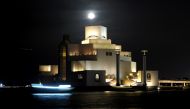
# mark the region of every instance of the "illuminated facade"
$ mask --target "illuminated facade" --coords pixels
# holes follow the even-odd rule
[[[39,70],[42,74],[46,75],[50,75],[54,76],[58,74],[58,65],[41,65],[39,66]]]
[[[55,80],[57,75],[58,75],[58,65],[39,65],[39,72],[40,72],[38,76],[38,78],[39,78],[41,82],[45,82],[54,81]]]
[[[120,84],[124,84],[125,85],[123,81],[127,80],[126,76],[131,73],[135,73],[136,71],[136,62],[132,62],[131,52],[126,51],[122,51],[122,49],[121,45],[113,44],[110,39],[107,38],[107,28],[103,26],[86,26],[85,29],[85,39],[81,41],[81,44],[68,44],[69,56],[72,61],[71,64],[71,70],[75,76],[79,73],[77,72],[93,71],[97,71],[97,73],[101,70],[105,71],[105,75],[99,75],[103,78],[105,78],[105,82],[109,85],[116,85],[116,54],[119,53],[120,55],[120,62],[119,60],[120,68],[120,75],[119,80],[120,78]]]
[[[59,46],[59,53],[58,76],[59,80],[64,80],[69,81],[76,85],[96,86],[109,85],[116,85],[116,82],[122,85],[130,86],[135,85],[139,85],[136,83],[142,82],[143,76],[142,72],[137,72],[137,70],[136,66],[137,66],[136,62],[132,61],[132,53],[128,51],[122,51],[122,46],[117,44],[112,43],[111,39],[108,39],[107,32],[107,28],[103,26],[86,26],[85,29],[85,39],[81,41],[81,44],[74,44],[69,42],[67,38],[64,38],[64,39]],[[154,80],[148,83],[147,84],[151,86],[157,85],[156,80],[157,82],[158,76],[154,76],[151,78],[155,77]],[[151,73],[151,75],[155,74],[157,73]],[[118,55],[119,53],[119,58],[115,58],[118,57],[117,53]],[[117,79],[118,72],[119,74],[118,78]]]
[[[159,87],[163,87],[165,86],[168,87],[166,86],[177,87],[190,87],[190,80],[159,80]]]
[[[158,71],[154,70],[147,70],[146,73],[146,82],[147,86],[158,86]],[[143,71],[138,71],[137,73],[138,77],[137,75],[137,81],[136,79],[137,83],[144,81],[144,77],[143,79],[144,74]]]

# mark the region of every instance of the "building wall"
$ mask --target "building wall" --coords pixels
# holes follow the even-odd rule
[[[58,74],[58,65],[39,65],[39,70],[40,74],[45,75],[54,75]]]
[[[116,52],[113,50],[108,49],[100,50],[101,49],[97,50],[97,61],[86,61],[86,70],[104,70],[106,71],[106,75],[110,74],[111,76],[112,74],[115,75],[116,73]],[[111,53],[111,55],[106,55],[106,51],[107,53]]]
[[[53,75],[54,75],[58,74],[58,65],[51,65],[51,71]]]
[[[87,73],[86,85],[89,86],[105,86],[106,85],[105,80],[105,71],[101,70],[92,70],[94,71],[89,71],[85,72]],[[97,77],[98,75],[98,79]]]
[[[54,81],[56,78],[57,73],[58,75],[58,65],[39,65],[39,72],[38,79],[42,82],[44,83]]]
[[[105,71],[106,79],[107,82],[112,80],[115,81],[116,79],[116,52],[120,51],[120,79],[126,79],[125,77],[130,74],[128,73],[135,72],[136,72],[136,62],[132,62],[131,53],[131,52],[126,51],[122,51],[122,47],[121,45],[113,44],[112,43],[110,39],[107,39],[107,28],[102,26],[86,26],[85,29],[85,38],[82,42],[81,40],[81,44],[70,44],[69,47],[69,51],[70,57],[74,57],[76,58],[71,58],[72,60],[72,71],[75,72],[83,71],[87,70],[103,70]],[[91,55],[93,55],[96,57],[92,58],[86,58]]]
[[[126,75],[130,73],[131,73],[131,62],[129,61],[120,61],[120,80],[125,80],[126,79]]]
[[[131,61],[131,72],[137,72],[137,67],[136,62]]]
[[[89,55],[96,55],[96,50],[94,49],[92,44],[69,44],[68,46],[69,52],[69,56],[74,56]]]
[[[147,86],[158,86],[158,71],[154,70],[147,70],[146,73],[146,77],[147,81],[146,82]],[[143,79],[143,75],[144,75],[143,71],[137,71],[140,72],[142,77],[141,78],[142,81],[145,81]]]
[[[87,76],[86,71],[79,71],[77,72],[72,72],[73,74],[73,79],[72,84],[73,82],[72,86],[86,86],[86,84]]]
[[[106,78],[106,79],[110,80],[115,80],[116,76],[116,52],[115,50],[105,49],[98,49],[97,52],[97,60],[80,61],[73,61],[72,64],[72,71],[75,72],[87,70],[105,70]],[[132,72],[136,72],[136,62],[128,61],[126,61],[120,60],[120,80],[125,80],[127,75]],[[109,54],[110,53],[112,54]]]
[[[84,40],[80,43],[83,44],[111,44],[111,40],[109,39],[105,40],[107,39],[87,39],[85,40]]]
[[[131,57],[131,52],[125,51],[121,51],[120,54],[120,56],[124,56]]]
[[[73,72],[73,78],[74,76],[73,81],[73,86],[104,86],[106,85],[105,80],[105,71],[101,70],[87,70],[83,71]],[[97,77],[98,74],[98,79]]]
[[[51,65],[39,65],[39,72],[50,72],[51,70]]]
[[[85,39],[107,39],[107,28],[103,26],[86,26],[85,29]]]
[[[121,49],[121,45],[112,44],[110,39],[107,39],[107,28],[103,26],[86,26],[85,29],[85,40],[81,41],[81,44],[93,44],[93,48],[96,49],[113,49],[121,51],[122,47]]]
[[[74,72],[83,71],[87,69],[85,67],[86,65],[85,61],[72,61],[71,67],[71,71]]]
[[[114,50],[118,49],[116,50],[121,51],[122,48],[121,45],[111,44],[103,44],[99,43],[97,44],[93,44],[93,48],[98,49],[116,49]]]

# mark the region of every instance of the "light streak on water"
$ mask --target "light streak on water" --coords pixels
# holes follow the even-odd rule
[[[31,95],[38,96],[69,96],[73,94],[70,93],[35,93]]]

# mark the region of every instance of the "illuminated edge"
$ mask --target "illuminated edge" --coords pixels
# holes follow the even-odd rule
[[[32,84],[30,85],[34,88],[38,88],[51,89],[71,89],[71,85],[66,85],[52,86],[44,86],[44,85],[40,83],[41,84]]]
[[[31,95],[40,96],[56,96],[54,95],[59,96],[69,96],[73,94],[67,93],[35,93]]]

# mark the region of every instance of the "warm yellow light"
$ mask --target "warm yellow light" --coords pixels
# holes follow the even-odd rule
[[[110,82],[114,79],[106,79],[106,82]]]
[[[40,65],[39,67],[39,71],[44,72],[50,72],[51,70],[51,66],[49,65]]]
[[[141,82],[142,80],[141,75],[142,77],[141,73],[143,73],[138,71],[137,74],[137,82]]]
[[[133,76],[133,73],[128,74],[131,76]]]
[[[136,62],[131,62],[131,72],[136,72]]]
[[[66,57],[66,52],[63,52],[63,57]]]
[[[85,70],[82,63],[78,62],[74,61],[76,62],[73,62],[72,66],[72,70],[73,72],[84,71]]]

